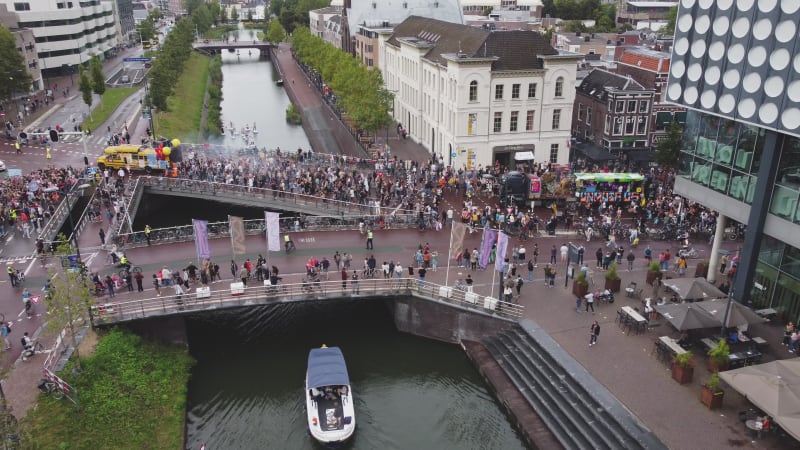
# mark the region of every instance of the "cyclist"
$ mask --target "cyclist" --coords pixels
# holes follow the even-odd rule
[[[27,318],[30,319],[31,317],[31,312],[32,306],[31,299],[32,295],[30,291],[26,288],[25,288],[23,292],[22,297]]]
[[[123,255],[120,259],[120,266],[126,269],[128,269],[130,266],[127,258],[125,254],[123,254]]]
[[[15,274],[15,270],[13,266],[14,265],[8,265],[7,268],[7,272],[10,278],[11,283],[13,288],[17,286],[17,279]]]
[[[284,241],[285,251],[288,252],[291,250],[297,249],[296,248],[289,234],[284,235]]]
[[[28,332],[24,332],[24,334],[22,338],[21,339],[21,343],[25,351],[28,351],[32,349],[33,343],[28,334]]]

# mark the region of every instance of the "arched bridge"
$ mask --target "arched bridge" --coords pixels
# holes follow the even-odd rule
[[[355,288],[350,280],[343,290],[341,281],[306,282],[273,286],[261,285],[244,288],[238,283],[210,285],[208,291],[198,287],[197,292],[180,296],[165,296],[99,304],[91,307],[89,311],[92,325],[97,327],[146,319],[253,306],[305,302],[329,302],[333,300],[350,300],[355,298],[374,299],[395,299],[409,296],[429,302],[445,305],[471,313],[493,316],[504,320],[517,321],[523,316],[524,307],[474,293],[410,278],[394,279],[361,279]]]
[[[236,42],[227,41],[205,40],[205,41],[193,43],[193,49],[209,54],[213,54],[220,53],[224,50],[247,49],[259,49],[262,55],[268,54],[273,45],[265,41],[234,41]]]

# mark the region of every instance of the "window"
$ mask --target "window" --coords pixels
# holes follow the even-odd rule
[[[517,131],[518,127],[518,116],[519,112],[517,111],[513,111],[511,112],[510,121],[510,131],[514,132]]]
[[[562,97],[563,95],[563,85],[564,81],[563,77],[558,77],[555,84],[555,97]]]
[[[526,131],[532,131],[534,127],[534,125],[535,111],[531,110],[528,110],[526,114]]]
[[[477,113],[472,113],[468,114],[468,123],[467,134],[470,135],[474,135],[475,131],[476,126],[477,128]]]
[[[648,101],[646,100],[642,100],[640,101],[639,102],[639,112],[642,113],[647,113],[649,108],[648,107]]]
[[[552,124],[552,129],[555,130],[560,128],[561,109],[556,109],[553,111]]]
[[[502,126],[502,112],[495,112],[494,115],[493,132],[497,133],[501,132]]]
[[[497,100],[501,100],[503,99],[503,95],[504,85],[500,84],[495,86],[495,99]]]
[[[592,121],[592,109],[591,107],[587,107],[586,119],[586,123],[587,125],[591,125]]]
[[[623,121],[622,117],[617,117],[614,124],[613,135],[621,135],[622,133],[622,121]]]
[[[520,84],[512,84],[512,99],[519,99],[520,97]]]
[[[607,115],[605,121],[604,133],[608,135],[611,131],[611,117]]]
[[[528,98],[534,98],[536,97],[537,85],[536,83],[529,83],[528,86]]]
[[[637,134],[644,134],[646,133],[647,123],[647,118],[645,117],[639,117],[638,119],[637,130]]]
[[[30,11],[30,3],[26,2],[22,3],[14,3],[14,10],[17,11]]]
[[[558,160],[559,148],[559,144],[555,143],[557,144],[551,144],[550,149],[550,162],[555,164]]]
[[[583,121],[583,104],[578,104],[578,109],[577,118],[578,122]]]
[[[631,113],[636,112],[636,110],[637,102],[634,100],[630,100],[632,101],[628,101],[628,105],[627,112]]]
[[[632,117],[628,117],[626,123],[625,130],[625,134],[628,135],[633,134],[634,128],[634,118]]]
[[[477,101],[478,91],[478,85],[477,81],[472,81],[470,82],[469,89],[469,101]]]
[[[624,102],[622,101],[617,101],[616,104],[616,112],[620,113],[623,112],[624,112]]]

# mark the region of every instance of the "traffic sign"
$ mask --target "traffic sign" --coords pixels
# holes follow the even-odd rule
[[[127,57],[122,60],[125,62],[151,62],[153,58],[145,57]]]

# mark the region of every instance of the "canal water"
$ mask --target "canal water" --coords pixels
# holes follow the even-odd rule
[[[187,449],[197,449],[205,442],[207,450],[230,449],[318,449],[306,431],[303,385],[309,349],[323,345],[341,347],[347,361],[356,401],[357,432],[348,449],[524,449],[521,435],[513,428],[475,369],[458,346],[419,338],[397,331],[386,306],[379,301],[262,307],[188,318],[190,351],[197,360],[188,389],[187,420]],[[282,88],[275,85],[278,75],[269,61],[241,52],[223,54],[223,115],[226,126],[231,120],[239,127],[256,122],[259,133],[256,138],[259,147],[290,149],[310,147],[301,127],[287,126],[283,114],[289,102]],[[164,204],[172,212],[171,219],[159,226],[189,223],[194,208],[183,200]],[[223,218],[227,214],[250,216],[250,208],[223,207],[211,220]],[[225,136],[225,142],[234,147],[241,147],[242,139]],[[244,29],[239,39],[254,39],[254,32]]]
[[[191,353],[197,360],[189,386],[187,412],[187,448],[196,449],[204,442],[207,449],[318,449],[307,432],[303,386],[309,349],[323,345],[340,346],[346,359],[355,399],[357,430],[349,449],[525,449],[521,435],[512,427],[460,347],[416,337],[396,331],[387,307],[379,300],[331,304],[277,305],[190,319],[188,328]]]
[[[224,144],[234,149],[241,149],[247,144],[240,131],[246,125],[253,129],[254,123],[258,133],[249,135],[259,148],[274,149],[278,147],[285,151],[294,151],[298,148],[309,149],[310,145],[301,125],[288,125],[285,120],[285,111],[290,102],[282,86],[275,84],[281,77],[268,58],[261,59],[259,50],[240,49],[237,54],[223,51],[222,55],[223,89],[223,99],[221,104],[222,118],[226,135],[220,138]],[[238,33],[238,41],[251,41],[257,39],[256,30],[248,30],[241,28]],[[232,122],[237,132],[233,136],[229,129]]]

